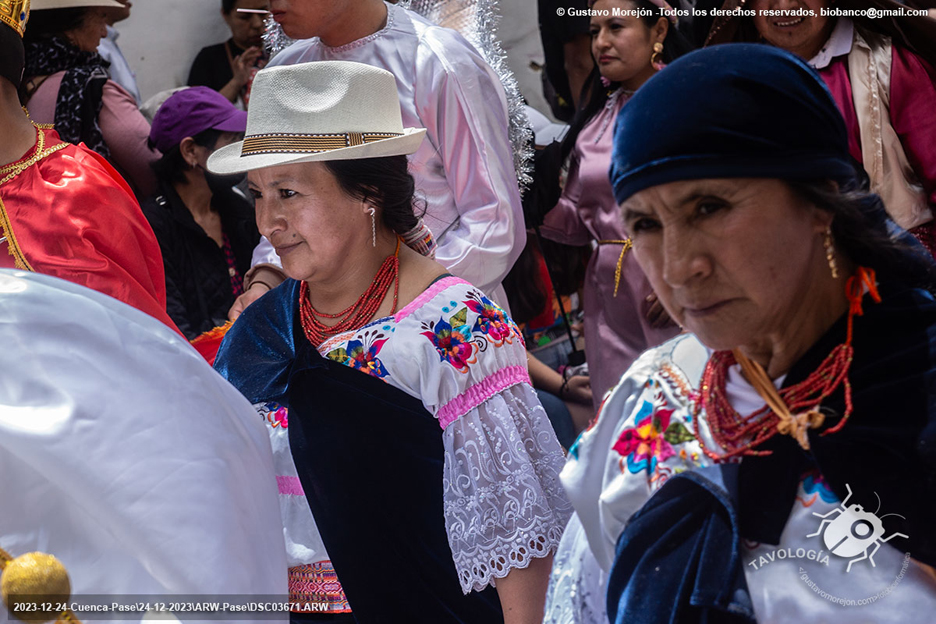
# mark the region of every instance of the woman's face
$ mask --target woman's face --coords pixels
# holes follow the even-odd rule
[[[256,199],[256,215],[259,232],[268,238],[282,260],[283,269],[288,277],[316,283],[326,283],[342,274],[355,256],[354,251],[371,246],[371,220],[364,202],[349,197],[340,187],[336,179],[322,163],[302,163],[277,166],[249,172],[248,177],[250,189]]]
[[[831,222],[831,215],[799,199],[783,181],[768,179],[709,179],[668,183],[640,191],[622,203],[625,227],[632,240],[637,260],[672,318],[711,348],[721,350],[754,345],[789,329],[802,303],[820,279],[831,279],[825,260],[822,235]]]
[[[96,52],[101,40],[107,35],[107,13],[102,7],[92,7],[87,9],[81,26],[73,30],[65,32],[67,39],[74,45],[84,52]]]
[[[828,0],[752,0],[750,8],[756,11],[753,21],[758,33],[769,43],[799,56],[805,60],[809,60],[817,54],[828,39],[834,26],[834,22],[831,18],[821,15],[821,10],[829,6]],[[813,12],[815,16],[798,16],[767,15],[764,11],[794,11],[800,9]]]
[[[636,89],[656,72],[651,64],[654,43],[661,42],[665,39],[668,27],[668,21],[662,17],[652,29],[639,18],[631,14],[617,16],[613,14],[614,10],[635,11],[637,6],[629,0],[597,0],[592,7],[597,11],[608,15],[591,16],[590,30],[592,45],[592,53],[597,63],[602,76],[614,82],[622,82],[626,88]]]
[[[222,14],[231,31],[234,42],[243,49],[262,46],[262,40],[264,14],[238,12],[238,9],[268,10],[268,0],[237,0],[230,14]]]

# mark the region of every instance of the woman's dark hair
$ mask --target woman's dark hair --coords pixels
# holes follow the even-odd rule
[[[912,235],[898,228],[887,216],[883,202],[879,196],[861,189],[853,190],[840,190],[834,185],[824,180],[804,182],[787,182],[794,193],[802,199],[834,215],[831,228],[834,244],[855,264],[872,268],[883,281],[894,281],[907,286],[920,288],[936,293],[936,265],[928,252],[913,239]]]
[[[549,269],[554,291],[561,296],[568,296],[578,291],[582,285],[591,251],[590,246],[577,247],[565,245],[529,234],[525,248],[505,278],[503,284],[510,306],[512,319],[519,323],[526,323],[542,314],[545,308],[552,305],[552,301],[548,300],[548,291],[543,281],[540,263],[544,253],[549,259]]]
[[[88,7],[50,9],[33,11],[30,15],[29,22],[24,34],[24,39],[26,43],[46,40],[56,36],[60,36],[65,32],[78,29],[84,24],[86,17],[92,9]]]
[[[398,234],[404,234],[416,227],[419,218],[424,212],[421,201],[415,198],[415,182],[408,170],[408,158],[403,155],[386,157],[350,160],[323,161],[323,163],[335,178],[343,191],[350,197],[363,201],[372,201],[380,210],[382,224]]]
[[[162,182],[173,183],[185,183],[185,171],[191,168],[181,154],[180,146],[176,145],[164,153],[160,160],[151,163],[151,167],[155,173],[158,180]],[[213,149],[223,132],[210,128],[192,137],[196,144],[209,149]],[[151,139],[148,143],[151,150],[156,148]]]
[[[602,110],[610,95],[620,87],[620,83],[613,83],[608,87],[604,87],[601,83],[601,75],[597,63],[586,81],[583,90],[583,94],[590,94],[589,98],[570,123],[570,128],[562,142],[561,157],[563,162],[572,151],[579,134],[586,124]],[[670,23],[667,33],[663,43],[662,61],[667,64],[692,50],[692,46],[683,34]],[[656,25],[660,17],[659,7],[648,0],[630,0],[638,10],[642,10],[640,19],[649,29]]]
[[[236,4],[237,0],[222,0],[222,11],[225,15],[229,15],[233,11]]]

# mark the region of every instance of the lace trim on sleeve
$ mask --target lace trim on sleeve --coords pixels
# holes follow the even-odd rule
[[[517,384],[494,396],[454,422],[444,431],[445,463],[443,476],[444,512],[450,545],[463,592],[482,589],[516,568],[526,568],[532,559],[545,557],[556,549],[571,511],[559,480],[559,473],[564,463],[561,449],[546,415],[529,384]]]

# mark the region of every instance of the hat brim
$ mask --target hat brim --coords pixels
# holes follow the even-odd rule
[[[418,149],[425,137],[426,129],[420,128],[406,128],[401,136],[381,140],[356,146],[311,153],[272,153],[241,156],[243,142],[238,142],[217,150],[209,158],[207,163],[209,171],[219,174],[241,173],[269,167],[300,163],[387,157],[391,156],[412,154]]]

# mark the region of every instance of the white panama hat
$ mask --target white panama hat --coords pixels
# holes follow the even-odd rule
[[[427,130],[420,128],[403,128],[399,97],[394,76],[388,71],[364,64],[344,61],[319,61],[264,69],[257,73],[252,86],[245,140],[217,150],[208,160],[208,170],[220,174],[238,173],[268,167],[295,163],[372,158],[411,154],[417,150]]]
[[[31,5],[31,10],[35,11],[40,10],[85,7],[123,7],[124,5],[116,0],[32,0]]]

